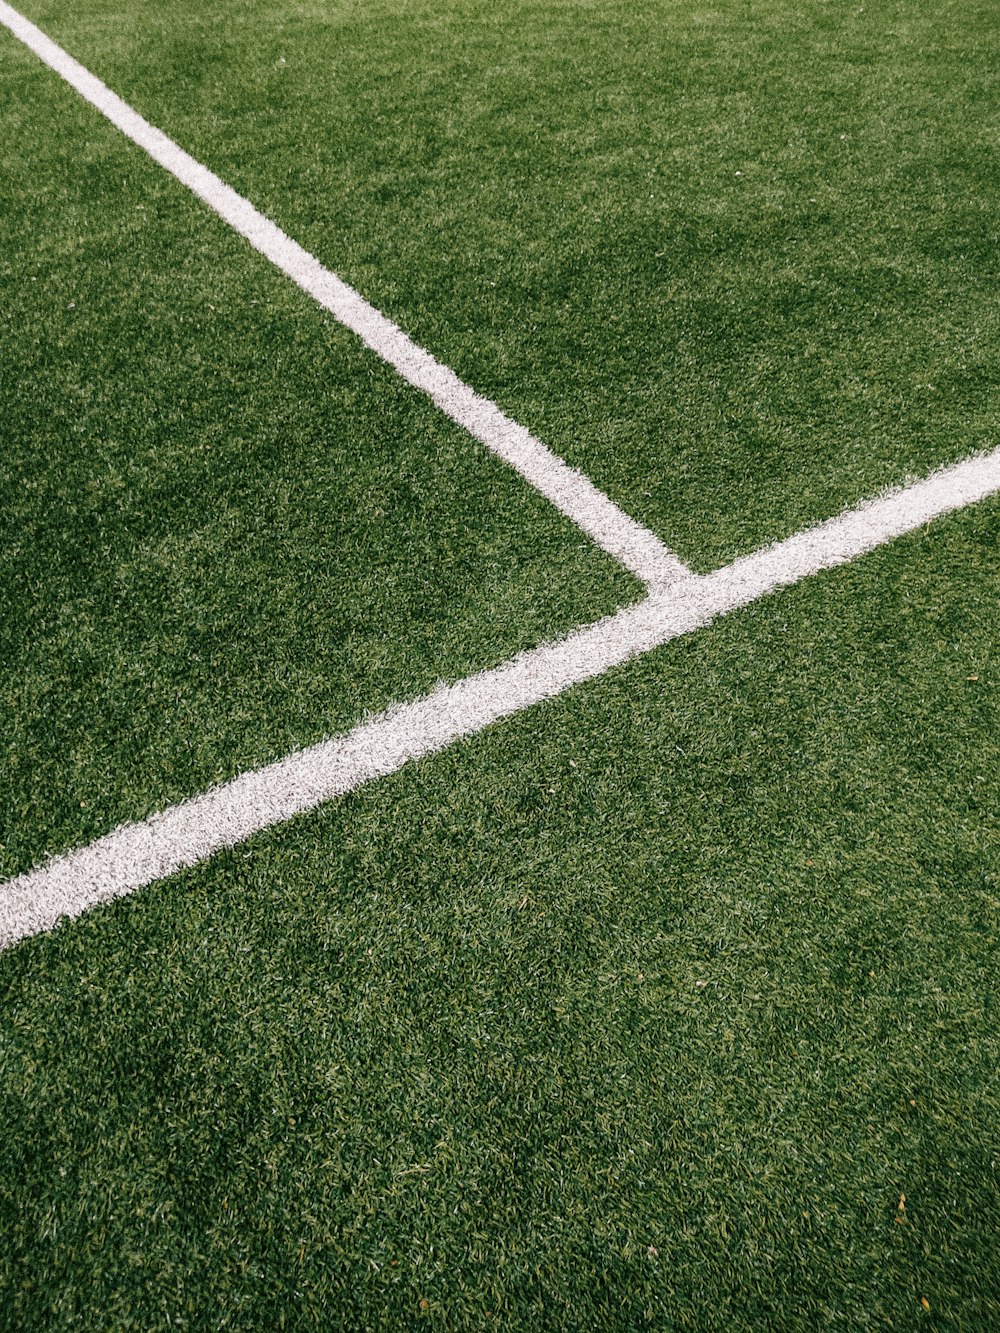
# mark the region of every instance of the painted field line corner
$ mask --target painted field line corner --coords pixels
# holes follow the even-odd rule
[[[690,572],[659,538],[623,512],[583,474],[569,465],[436,359],[228,185],[151,124],[19,12],[0,0],[0,23],[130,139],[202,201],[412,385],[426,394],[445,414],[512,467],[597,544],[651,588],[663,586]]]
[[[807,576],[847,562],[939,516],[1000,491],[999,449],[944,469],[904,489],[893,491],[707,575],[691,575],[604,620],[521,654],[500,666],[438,689],[412,702],[395,706],[344,734],[293,754],[135,824],[123,826],[92,843],[0,885],[0,948],[53,927],[59,920],[134,891],[403,766],[542,701]]]

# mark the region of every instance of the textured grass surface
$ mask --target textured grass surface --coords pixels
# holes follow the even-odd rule
[[[824,575],[204,866],[3,955],[0,1307],[12,1328],[484,1328],[992,1328],[1000,1318],[997,1039],[1000,752],[996,686],[997,503],[991,502],[831,575]]]
[[[4,37],[0,41],[5,133],[0,142],[0,338],[3,344],[0,544],[4,552],[4,614],[0,623],[0,876],[354,722],[363,714],[495,662],[637,596],[641,589],[518,478],[401,382],[92,112]]]
[[[852,3],[549,2],[500,7],[477,0],[424,3],[167,2],[155,11],[119,0],[33,1],[27,7],[98,72],[466,377],[573,462],[689,559],[706,568],[834,512],[885,485],[966,454],[991,438],[996,421],[1000,34],[992,1]]]
[[[355,1328],[989,1329],[1000,1325],[997,988],[1000,981],[1000,729],[996,696],[1000,504],[994,500],[778,596],[185,874],[0,956],[0,1329]],[[995,353],[995,25],[986,6],[524,5],[501,16],[473,5],[117,4],[30,4],[29,11],[119,90],[688,556],[711,564],[987,438]],[[0,227],[5,593],[0,659],[3,872],[354,720],[363,711],[497,659],[635,595],[569,526],[405,389],[0,34]]]

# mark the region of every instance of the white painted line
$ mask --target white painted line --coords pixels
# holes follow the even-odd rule
[[[132,141],[194,193],[260,252],[415,387],[429,396],[439,409],[512,467],[596,543],[652,588],[664,586],[690,572],[654,534],[625,514],[584,475],[566,463],[496,406],[475,392],[266,217],[250,203],[151,124],[10,5],[0,0],[0,22]]]
[[[133,825],[123,826],[95,842],[0,885],[0,948],[53,927],[59,920],[134,891],[403,766],[406,762],[441,750],[456,741],[699,627],[780,587],[852,559],[943,514],[1000,491],[999,449],[943,470],[903,490],[892,492],[705,576],[691,575],[639,604],[554,642],[520,654],[502,666],[438,688],[412,703],[393,707],[343,735],[301,751]]]

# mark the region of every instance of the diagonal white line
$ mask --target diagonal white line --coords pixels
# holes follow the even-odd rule
[[[890,493],[705,576],[691,575],[634,606],[557,641],[520,654],[502,666],[437,689],[414,702],[394,707],[342,735],[296,753],[135,824],[123,826],[95,842],[0,885],[0,947],[53,927],[62,918],[125,895],[403,766],[407,761],[439,751],[456,741],[699,627],[780,587],[855,558],[936,517],[1000,491],[999,449],[943,470],[903,490]]]
[[[228,185],[140,115],[26,18],[0,0],[0,22],[131,140],[195,194],[260,252],[414,386],[428,395],[439,409],[512,467],[601,547],[651,588],[664,586],[690,572],[659,538],[624,513],[582,473],[574,469],[436,359]]]
[[[468,431],[514,467],[595,540],[647,583],[652,592],[643,603],[515,658],[508,663],[389,710],[342,736],[311,747],[133,825],[123,826],[94,843],[0,885],[0,947],[52,927],[59,920],[142,887],[421,757],[703,625],[784,585],[849,560],[944,513],[1000,491],[1000,450],[961,463],[703,577],[692,575],[656,537],[629,518],[586,479],[467,386],[223,182],[147,122],[36,27],[1,0],[0,21],[123,132],[202,199],[262,253]]]

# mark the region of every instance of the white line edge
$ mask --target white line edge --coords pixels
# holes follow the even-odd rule
[[[402,767],[406,762],[440,751],[456,741],[700,627],[779,588],[851,560],[946,513],[1000,492],[1000,448],[941,470],[905,488],[891,492],[707,575],[693,575],[561,640],[522,653],[500,666],[436,689],[416,701],[392,707],[341,736],[320,743],[133,824],[122,826],[96,841],[0,885],[0,948],[54,927],[59,921],[137,890]]]

